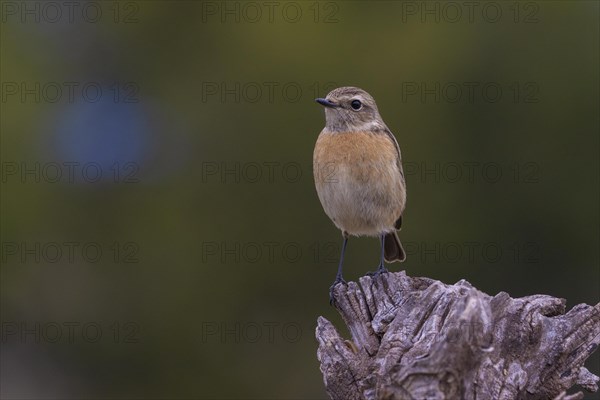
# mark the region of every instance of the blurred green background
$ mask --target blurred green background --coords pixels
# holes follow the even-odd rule
[[[360,86],[376,97],[382,116],[401,144],[407,177],[408,201],[401,237],[410,255],[406,262],[389,268],[453,283],[464,278],[490,295],[505,290],[515,297],[541,293],[568,299],[568,308],[578,303],[596,304],[600,299],[599,244],[599,160],[598,1],[481,2],[472,10],[463,3],[382,1],[294,2],[226,2],[160,1],[75,3],[73,11],[59,1],[59,14],[44,2],[2,2],[1,40],[1,293],[2,340],[0,385],[2,398],[75,398],[326,399],[316,355],[314,332],[318,315],[327,316],[347,335],[339,315],[328,305],[328,288],[334,278],[341,236],[321,209],[312,181],[312,149],[325,120],[321,107],[312,101],[337,86]],[[372,238],[350,239],[345,266],[346,278],[354,280],[378,265],[378,241]],[[593,373],[600,373],[598,354],[586,364]]]

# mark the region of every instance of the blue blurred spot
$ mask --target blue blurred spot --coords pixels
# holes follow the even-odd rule
[[[56,151],[63,161],[86,163],[96,162],[105,170],[109,170],[115,163],[124,164],[130,162],[141,164],[148,148],[151,135],[150,124],[142,106],[138,103],[117,103],[104,97],[96,103],[69,104],[58,114],[55,135]]]

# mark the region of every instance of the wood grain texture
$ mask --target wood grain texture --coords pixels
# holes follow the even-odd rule
[[[335,303],[352,337],[345,341],[327,319],[319,317],[315,334],[319,345],[317,353],[327,392],[332,399],[347,400],[370,399],[429,399],[464,399],[468,400],[541,399],[571,400],[582,398],[582,393],[566,394],[575,384],[589,391],[596,391],[599,378],[584,368],[584,362],[600,345],[600,303],[594,306],[580,304],[565,313],[565,300],[543,295],[514,298],[503,292],[491,297],[462,280],[452,286],[427,278],[410,278],[403,272],[361,277],[359,281],[336,286],[334,291]]]

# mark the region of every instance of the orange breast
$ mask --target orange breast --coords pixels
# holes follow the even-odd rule
[[[332,177],[341,165],[351,165],[350,172],[357,181],[362,181],[378,177],[371,175],[382,166],[391,166],[397,164],[397,153],[394,143],[383,133],[345,132],[341,133],[321,133],[315,146],[313,161],[315,169],[315,178],[318,182]]]
[[[316,189],[324,209],[327,214],[339,228],[351,234],[362,235],[374,235],[394,230],[394,224],[404,209],[406,197],[405,184],[397,162],[398,155],[395,145],[385,133],[346,132],[340,133],[322,132],[315,146],[313,164]]]

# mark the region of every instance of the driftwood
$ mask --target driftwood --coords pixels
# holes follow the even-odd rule
[[[504,292],[491,297],[462,280],[452,286],[427,278],[410,278],[403,272],[361,277],[359,283],[338,284],[334,290],[334,303],[351,333],[351,340],[344,340],[328,320],[319,316],[316,334],[319,345],[318,356],[327,392],[334,400],[375,399],[429,400],[440,399],[498,400],[507,399],[546,399],[567,400],[583,398],[583,393],[567,394],[567,390],[576,385],[589,391],[596,391],[598,379],[582,365],[600,344],[600,306],[578,305],[565,314],[565,300],[543,295],[537,295],[514,299]]]

